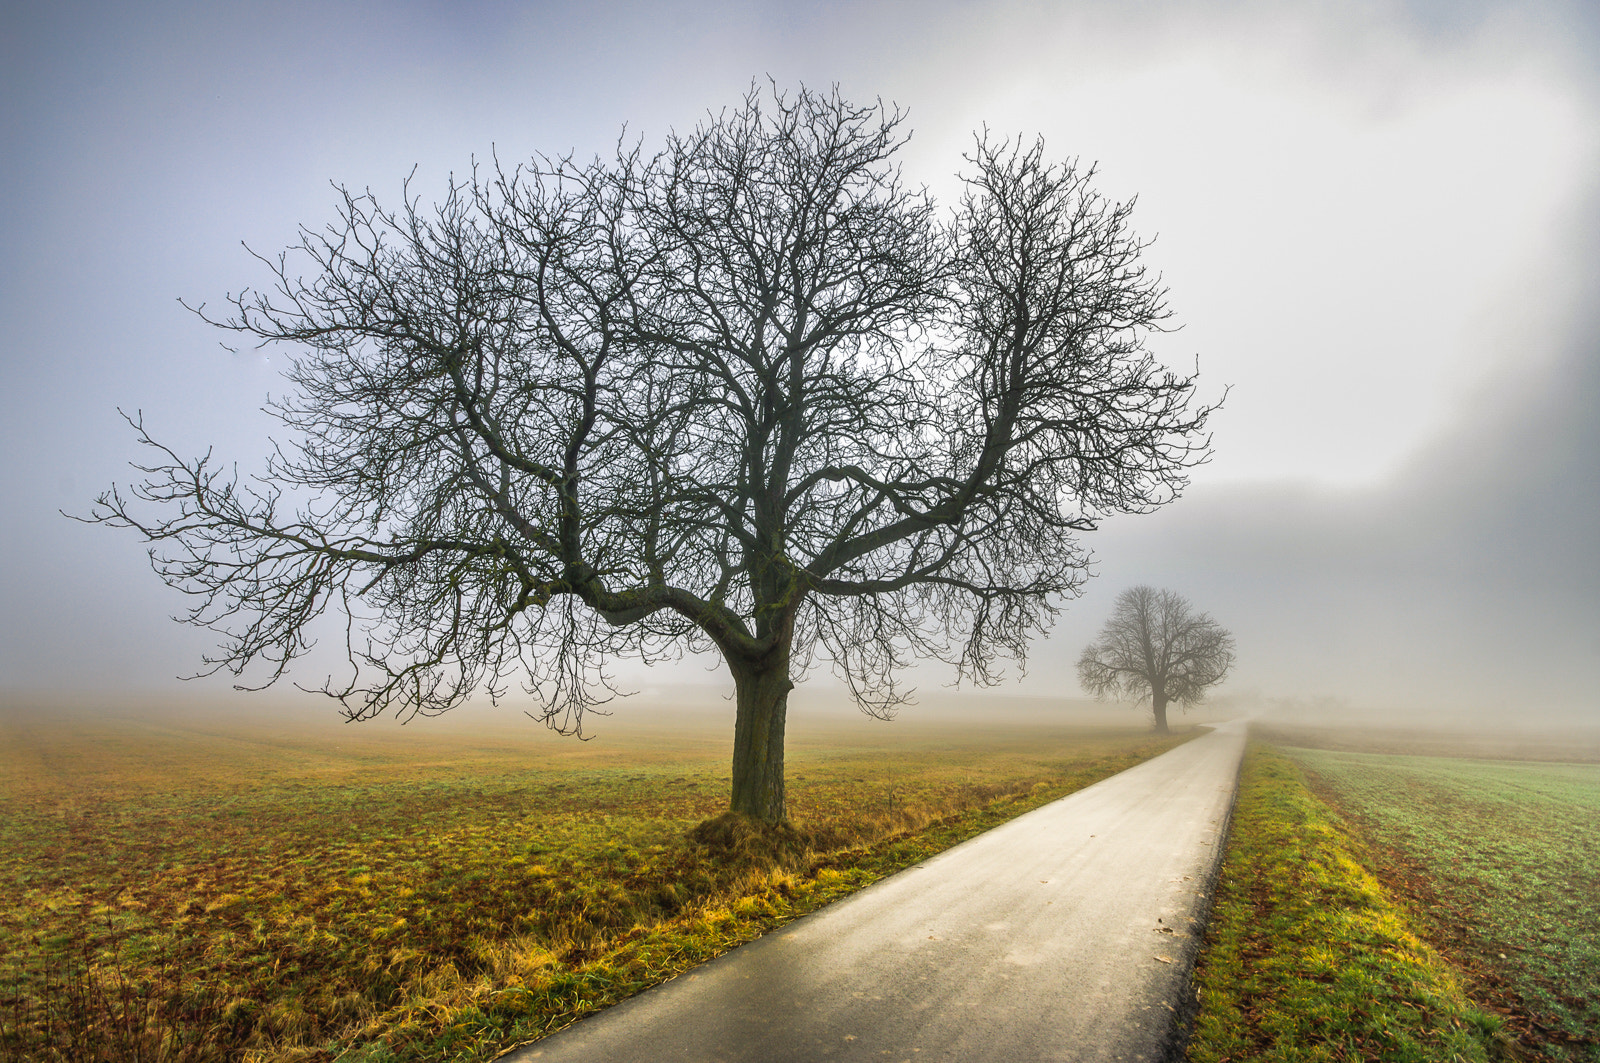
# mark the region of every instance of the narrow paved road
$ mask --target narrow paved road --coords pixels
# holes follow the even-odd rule
[[[1219,861],[1245,739],[1245,725],[1236,722],[989,832],[505,1058],[512,1063],[593,1063],[881,1061],[992,1063],[1164,1060],[1172,1046],[1207,904],[1206,894]]]

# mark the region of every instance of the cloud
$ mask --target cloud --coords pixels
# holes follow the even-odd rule
[[[1449,422],[1474,388],[1531,348],[1502,343],[1502,320],[1559,316],[1578,294],[1563,282],[1572,264],[1550,252],[1600,160],[1596,103],[1541,29],[1501,14],[1443,38],[1420,31],[1394,5],[1213,5],[1175,9],[1147,3],[1116,19],[1107,8],[1074,6],[1022,34],[1013,74],[974,85],[957,70],[928,95],[958,97],[963,120],[947,124],[957,139],[981,120],[1004,132],[1041,130],[1054,150],[1101,161],[1103,188],[1140,199],[1134,222],[1142,233],[1160,235],[1149,256],[1169,281],[1178,332],[1158,345],[1170,362],[1186,363],[1197,354],[1206,380],[1234,385],[1228,415],[1217,422],[1218,459],[1206,477],[1244,481],[1283,478],[1347,485],[1378,483]],[[939,146],[951,158],[961,145]]]

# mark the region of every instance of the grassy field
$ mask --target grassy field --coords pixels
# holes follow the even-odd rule
[[[1499,1021],[1472,1005],[1451,966],[1412,931],[1407,915],[1363,865],[1369,856],[1329,807],[1309,792],[1301,768],[1279,751],[1253,744],[1247,754],[1227,852],[1217,886],[1207,942],[1195,974],[1200,1006],[1188,1055],[1190,1063],[1223,1063],[1246,1060],[1317,1063],[1478,1063],[1495,1057]]]
[[[1196,976],[1201,1001],[1190,1061],[1541,1059],[1595,1063],[1600,1054],[1600,764],[1497,760],[1255,745],[1249,751],[1208,939]],[[1469,748],[1472,742],[1447,736],[1409,736],[1397,744],[1439,751]],[[1309,737],[1326,746],[1355,745],[1331,734]],[[1529,758],[1551,752],[1527,746],[1513,753]],[[1378,743],[1368,734],[1358,741],[1368,751]]]
[[[476,1060],[555,1028],[1010,817],[1109,775],[1184,739],[1153,739],[1137,726],[1095,728],[1054,723],[853,725],[792,731],[789,779],[797,847],[783,863],[691,844],[685,832],[727,808],[729,729],[720,717],[703,726],[634,730],[587,744],[554,738],[513,714],[492,732],[415,726],[225,725],[204,716],[141,719],[0,715],[0,1056],[14,1060],[347,1060]]]
[[[1555,1060],[1600,1063],[1600,764],[1513,762],[1296,749],[1290,751],[1315,785],[1371,842],[1375,868],[1415,914],[1420,931],[1467,971],[1474,992],[1508,1014],[1520,1041]]]

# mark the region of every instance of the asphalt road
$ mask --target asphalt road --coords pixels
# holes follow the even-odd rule
[[[505,1058],[510,1063],[665,1063],[669,1061],[895,1061],[985,1063],[1164,1060],[1173,1049],[1210,888],[1220,857],[1245,739],[1244,725],[1236,722],[988,832]]]

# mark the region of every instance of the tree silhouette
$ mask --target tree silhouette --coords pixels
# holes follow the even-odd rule
[[[1120,594],[1098,640],[1085,648],[1077,664],[1081,686],[1097,696],[1150,697],[1156,732],[1167,733],[1167,704],[1176,702],[1185,707],[1203,700],[1206,690],[1224,680],[1234,661],[1234,637],[1204,613],[1196,612],[1183,595],[1140,585]]]
[[[349,676],[324,685],[350,718],[444,712],[479,689],[498,696],[519,680],[555,729],[580,731],[585,710],[613,695],[606,662],[716,649],[734,677],[737,708],[731,808],[772,823],[784,818],[783,736],[792,681],[822,653],[865,710],[887,716],[905,699],[894,672],[913,657],[952,661],[961,677],[989,683],[1086,577],[1079,536],[1106,513],[1148,510],[1173,498],[1208,447],[1193,378],[1162,368],[1143,344],[1165,319],[1164,292],[1127,225],[1131,207],[1095,193],[1092,168],[1045,162],[1042,148],[976,137],[961,203],[946,216],[891,161],[905,141],[902,113],[805,89],[748,96],[647,156],[636,148],[587,163],[548,157],[451,184],[441,203],[424,210],[408,188],[398,210],[344,190],[338,220],[269,260],[271,287],[234,295],[222,328],[295,348],[290,395],[269,407],[293,432],[258,479],[242,481],[205,457],[184,460],[132,423],[156,457],[132,491],[102,494],[90,519],[142,533],[160,577],[196,598],[188,619],[224,634],[210,671],[264,666],[270,684],[309,646],[311,622],[329,610],[347,617]]]

